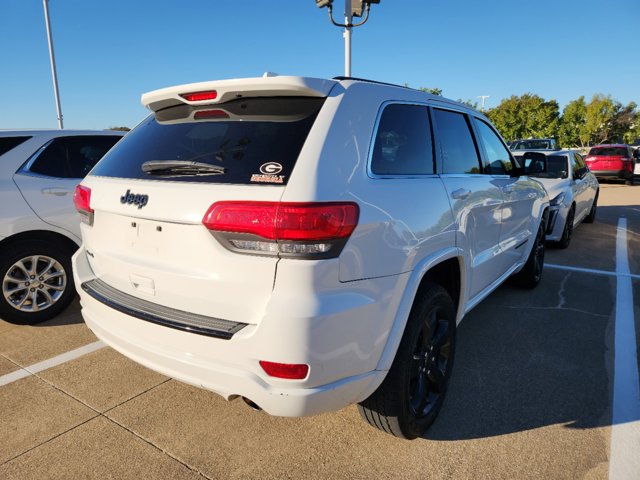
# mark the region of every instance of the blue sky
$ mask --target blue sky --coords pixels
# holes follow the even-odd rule
[[[443,88],[445,97],[477,100],[477,95],[490,95],[486,107],[492,107],[510,95],[531,92],[564,104],[580,95],[609,94],[623,103],[640,102],[640,0],[487,0],[384,0],[373,6],[370,21],[353,32],[353,75],[394,83]],[[314,0],[49,0],[65,128],[104,128],[123,125],[133,127],[147,115],[139,101],[141,93],[170,85],[217,79],[259,76],[265,71],[296,75],[327,77],[344,74],[343,33],[328,22],[326,9],[317,9]],[[42,0],[0,0],[0,128],[57,128],[57,124]],[[344,1],[335,0],[337,13]]]

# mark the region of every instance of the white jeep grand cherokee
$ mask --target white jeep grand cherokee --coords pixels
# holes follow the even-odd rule
[[[453,361],[456,326],[464,315],[511,275],[530,288],[538,283],[542,272],[548,200],[542,185],[526,176],[483,114],[458,103],[407,88],[348,78],[326,79],[271,77],[206,82],[168,88],[143,95],[142,102],[154,113],[133,130],[100,162],[76,190],[75,201],[82,218],[83,245],[74,258],[74,272],[86,322],[99,338],[134,360],[174,378],[215,392],[227,399],[240,397],[274,415],[301,416],[333,411],[356,402],[368,423],[399,437],[416,438],[432,423],[442,403]]]

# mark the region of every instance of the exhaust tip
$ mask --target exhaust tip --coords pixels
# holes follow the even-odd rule
[[[256,403],[249,399],[245,397],[241,397],[245,404],[246,404],[251,408],[256,411],[261,411],[262,409]]]

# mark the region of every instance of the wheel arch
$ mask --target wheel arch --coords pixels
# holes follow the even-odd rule
[[[44,230],[30,230],[17,233],[9,237],[3,238],[0,242],[0,252],[5,250],[16,244],[19,244],[26,241],[41,241],[62,246],[72,252],[74,252],[80,247],[76,241],[69,237],[60,233]]]
[[[408,321],[409,316],[417,298],[430,282],[437,283],[447,290],[453,299],[457,314],[455,323],[459,323],[464,313],[464,307],[466,296],[466,275],[465,258],[461,249],[455,248],[449,248],[425,259],[414,269],[405,287],[404,293],[397,310],[392,328],[388,335],[387,342],[375,370],[387,371],[391,367]],[[379,385],[375,385],[372,391]]]

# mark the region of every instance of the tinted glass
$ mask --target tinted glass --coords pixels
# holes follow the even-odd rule
[[[568,178],[569,160],[567,155],[547,155],[547,172],[536,175],[541,178],[563,178],[561,179]]]
[[[30,167],[29,171],[37,174],[60,178],[84,178],[109,149],[123,137],[117,136],[74,136],[56,138],[40,153]]]
[[[582,156],[577,153],[574,152],[574,160],[576,164],[577,164],[579,168],[586,168],[587,166]]]
[[[606,156],[627,156],[627,149],[624,147],[594,147],[589,151],[589,155]]]
[[[126,136],[96,167],[90,174],[100,176],[171,181],[209,183],[258,184],[286,184],[309,132],[325,99],[310,98],[278,97],[274,98],[253,98],[237,100],[214,106],[194,107],[183,105],[168,108],[160,111],[148,118]]]
[[[537,149],[548,149],[552,148],[552,143],[548,140],[526,140],[517,142],[513,148],[516,150]]]
[[[475,120],[479,135],[485,150],[487,157],[487,172],[493,175],[509,174],[513,167],[509,152],[493,129],[483,121],[479,120]]]
[[[27,140],[31,138],[30,136],[25,136],[23,137],[0,137],[0,156],[6,153]]]
[[[428,111],[427,107],[413,105],[391,104],[384,109],[379,124],[374,144],[371,166],[372,173],[382,175],[403,175],[434,174],[431,132]]]
[[[443,165],[443,173],[459,174],[460,173],[481,173],[478,154],[466,116],[460,113],[438,109],[434,109],[434,120],[437,126],[437,141]]]

